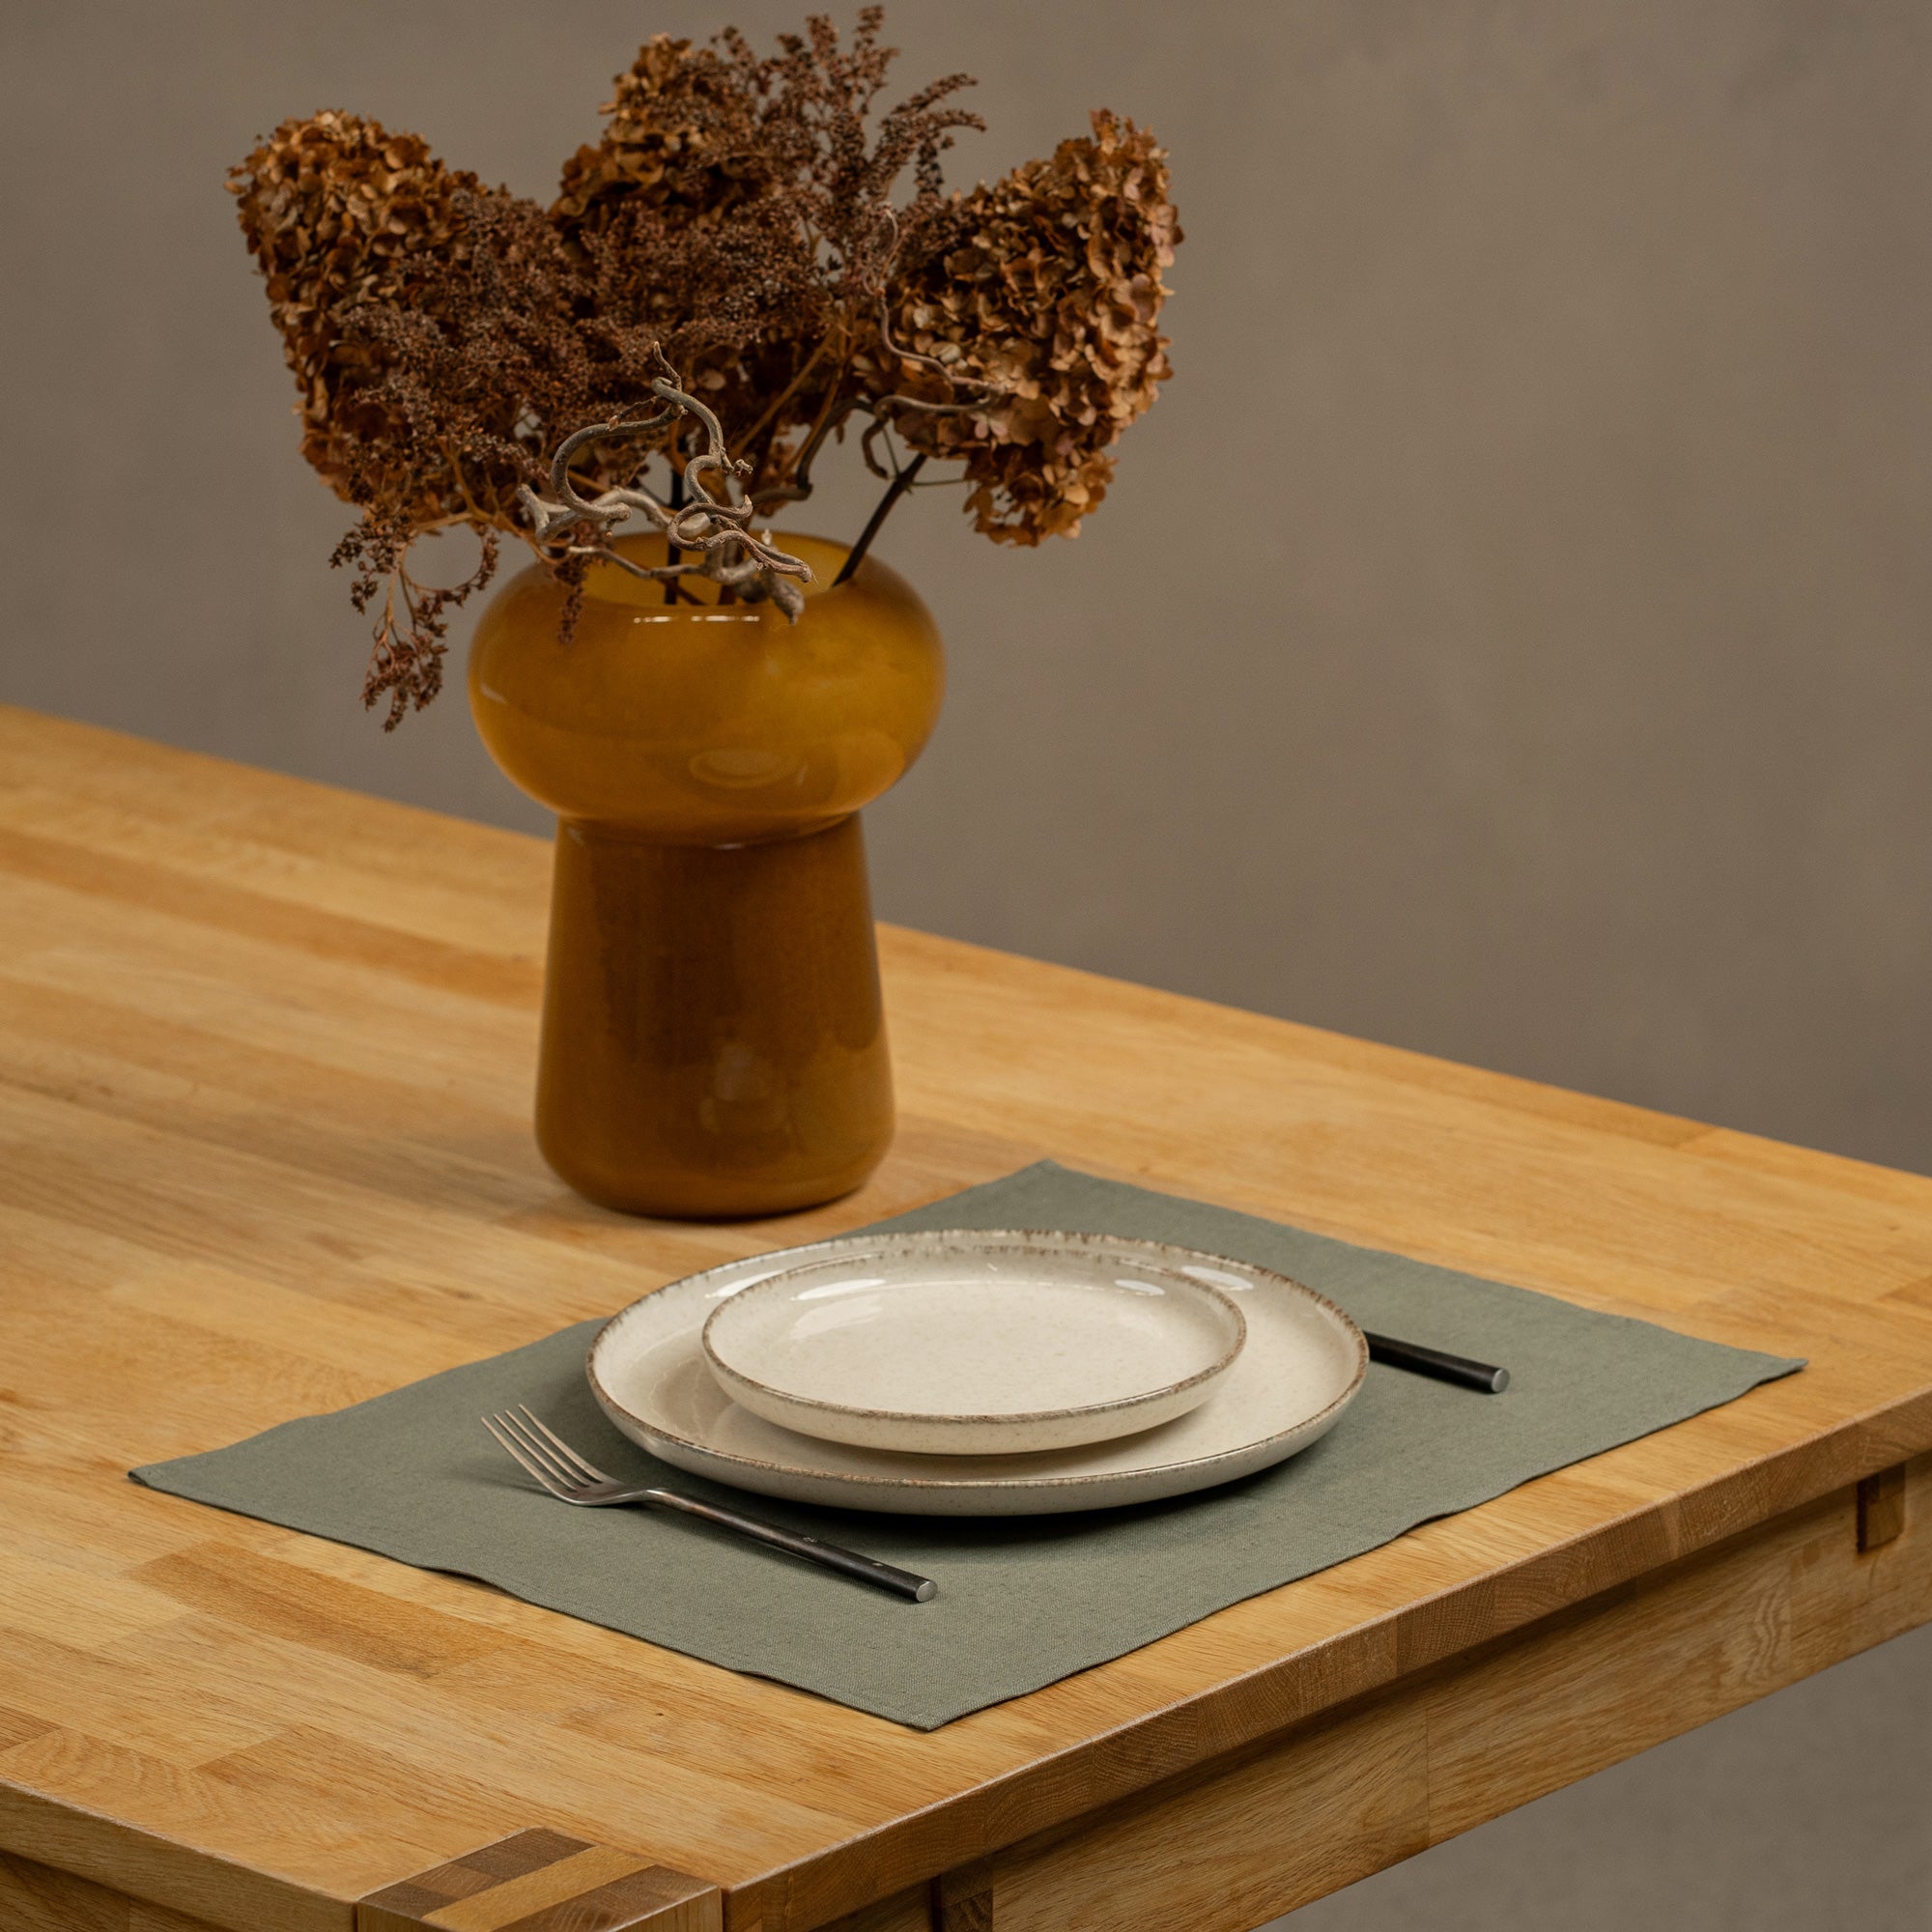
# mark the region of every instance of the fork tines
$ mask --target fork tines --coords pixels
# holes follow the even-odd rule
[[[614,1481],[569,1447],[524,1404],[516,1408],[482,1417],[484,1425],[519,1464],[551,1493],[566,1500],[588,1487]]]

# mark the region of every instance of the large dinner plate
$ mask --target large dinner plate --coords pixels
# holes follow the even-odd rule
[[[1175,1268],[1230,1295],[1246,1319],[1246,1345],[1206,1404],[1156,1429],[1081,1447],[1022,1456],[915,1456],[816,1439],[776,1426],[731,1401],[710,1371],[699,1341],[705,1321],[722,1300],[785,1268],[885,1248],[911,1256],[971,1239],[1023,1246],[1044,1238],[1035,1231],[849,1236],[739,1261],[674,1282],[631,1305],[608,1322],[589,1350],[590,1389],[617,1428],[656,1456],[683,1470],[743,1489],[809,1503],[904,1514],[978,1516],[1044,1514],[1158,1500],[1226,1482],[1278,1463],[1313,1442],[1334,1425],[1361,1386],[1369,1356],[1360,1329],[1332,1302],[1288,1278],[1247,1264],[1163,1244],[1108,1236],[1065,1236],[1122,1262]]]

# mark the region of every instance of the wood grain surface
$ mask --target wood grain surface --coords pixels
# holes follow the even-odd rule
[[[1683,1689],[1663,1591],[1708,1557],[1710,1638],[1770,1662],[1725,1669],[1738,1702],[1929,1615],[1911,1490],[1891,1539],[1858,1555],[1856,1485],[1932,1450],[1932,1181],[899,930],[881,934],[902,1116],[895,1153],[857,1196],[765,1225],[672,1226],[603,1214],[559,1187],[527,1131],[549,852],[540,842],[18,712],[0,711],[0,1844],[15,1862],[233,1932],[350,1932],[356,1900],[521,1832],[553,1832],[716,1887],[729,1932],[804,1932],[846,1917],[898,1932],[982,1895],[947,1889],[978,1870],[1004,1932],[1069,1871],[1131,1881],[1144,1850],[1108,1823],[1278,1755],[1336,1802],[1320,1842],[1237,1848],[1233,1912],[1350,1877],[1364,1816],[1382,1862],[1635,1748],[1668,1706],[1715,1716]],[[1811,1357],[1807,1372],[1218,1615],[1109,1664],[925,1735],[560,1617],[470,1584],[136,1489],[124,1473],[530,1340],[715,1261],[859,1225],[1046,1155],[1740,1345]],[[1520,1739],[1472,1759],[1441,1747],[1435,1712],[1460,1683],[1472,1739],[1514,1710]],[[1484,1659],[1515,1644],[1542,1689],[1531,1701]],[[1816,1584],[1837,1605],[1803,1642],[1793,1595]],[[1871,1577],[1897,1574],[1884,1617],[1854,1614]],[[1416,1725],[1426,1743],[1425,1827],[1414,1824]],[[1798,1577],[1781,1599],[1758,1560]]]

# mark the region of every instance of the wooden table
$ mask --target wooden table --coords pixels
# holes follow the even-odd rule
[[[543,843],[18,712],[0,711],[0,1913],[8,1932],[330,1932],[431,1924],[465,1932],[700,1932],[1245,1929],[1932,1617],[1932,1181],[899,930],[882,935],[903,1116],[896,1152],[859,1195],[781,1224],[696,1227],[621,1219],[577,1201],[539,1163],[526,1129],[549,857]],[[1107,1665],[923,1735],[434,1575],[138,1489],[123,1473],[527,1341],[723,1258],[852,1227],[1046,1154],[1746,1346],[1810,1356],[1808,1372],[1205,1621]]]

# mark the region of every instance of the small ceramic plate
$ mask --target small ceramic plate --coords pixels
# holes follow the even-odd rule
[[[616,1427],[662,1460],[685,1471],[746,1490],[814,1504],[905,1514],[970,1516],[1032,1515],[1159,1500],[1245,1476],[1295,1454],[1332,1428],[1361,1387],[1369,1357],[1360,1329],[1332,1302],[1285,1277],[1246,1264],[1172,1246],[1108,1237],[1069,1237],[1129,1264],[1158,1264],[1221,1291],[1243,1312],[1248,1336],[1234,1365],[1203,1405],[1160,1427],[1076,1448],[1020,1456],[914,1456],[816,1439],[769,1423],[727,1397],[711,1371],[699,1340],[704,1323],[720,1302],[786,1268],[865,1252],[928,1253],[963,1236],[923,1234],[851,1237],[738,1261],[672,1283],[631,1305],[604,1327],[590,1350],[587,1368],[591,1390]],[[1012,1233],[972,1238],[1029,1245],[1038,1234]]]
[[[700,1335],[711,1369],[731,1398],[765,1420],[814,1437],[877,1449],[946,1455],[1033,1454],[1104,1440],[1166,1423],[1205,1402],[1242,1350],[1245,1320],[1227,1293],[1151,1258],[1126,1261],[1117,1249],[1056,1235],[1022,1243],[965,1235],[908,1253],[895,1243],[861,1244],[837,1259],[804,1263],[743,1288],[713,1307]]]

